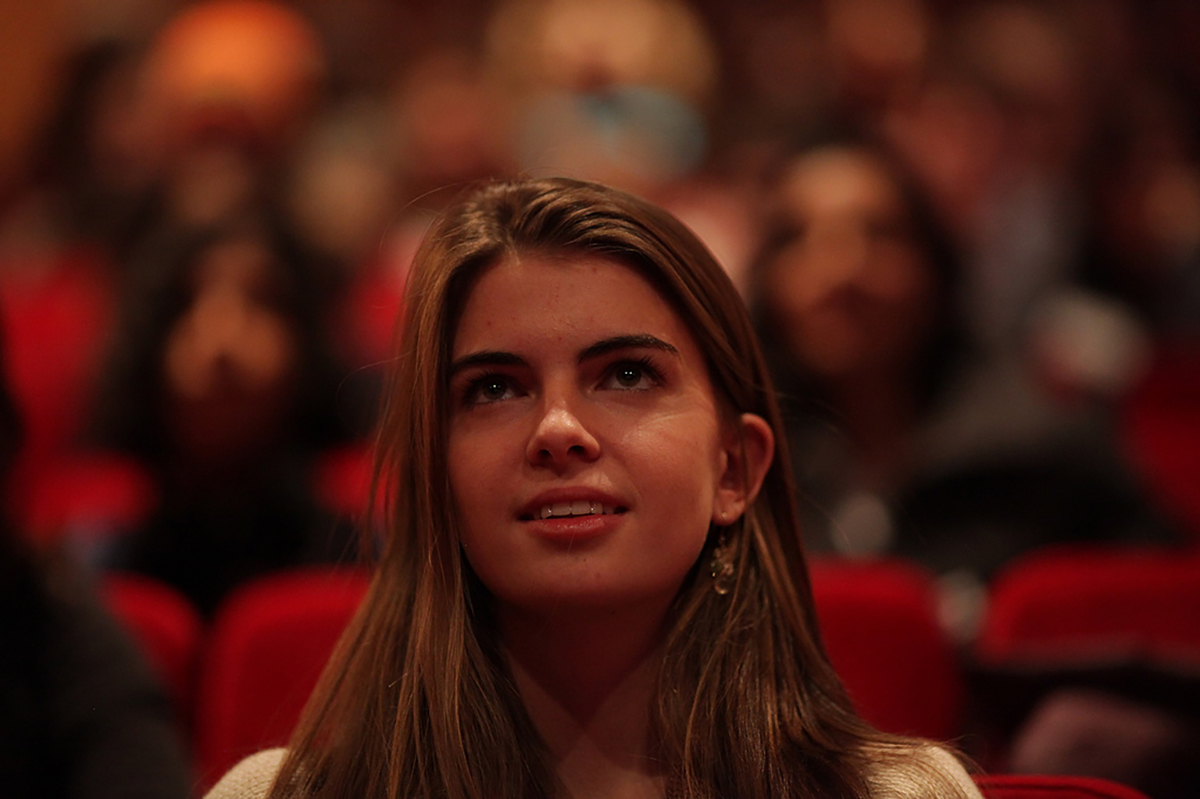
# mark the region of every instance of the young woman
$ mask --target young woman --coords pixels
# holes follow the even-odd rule
[[[211,796],[264,796],[281,797],[966,797],[979,795],[954,757],[930,744],[881,734],[856,717],[822,650],[797,525],[778,411],[747,313],[725,273],[694,235],[666,213],[640,200],[597,185],[558,179],[487,185],[445,214],[428,235],[415,260],[394,378],[381,426],[379,471],[389,489],[391,521],[373,586],[327,669],[287,752],[262,753],[231,772]]]
[[[279,224],[242,219],[235,223],[194,230],[165,231],[158,245],[130,269],[118,339],[114,342],[96,422],[99,442],[139,459],[154,477],[160,500],[154,513],[115,545],[103,565],[144,573],[176,586],[206,615],[211,615],[234,587],[268,572],[305,563],[338,561],[350,548],[352,537],[312,500],[308,476],[321,449],[349,439],[338,401],[344,371],[333,357],[325,335],[325,282],[315,265]]]
[[[781,391],[794,474],[802,498],[801,525],[809,551],[831,549],[854,556],[897,554],[917,560],[936,571],[972,575],[978,585],[1020,553],[1048,544],[1106,541],[1173,541],[1177,534],[1156,518],[1112,446],[1105,421],[1053,399],[1026,358],[991,356],[973,345],[959,311],[959,264],[953,246],[923,194],[889,150],[866,140],[839,139],[800,151],[785,162],[773,194],[775,212],[768,245],[760,256],[754,289],[763,343]]]

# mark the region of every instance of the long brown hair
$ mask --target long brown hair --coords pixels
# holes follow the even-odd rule
[[[692,232],[668,214],[642,200],[598,185],[563,179],[486,184],[441,216],[418,251],[408,286],[406,314],[379,434],[377,470],[390,510],[381,559],[365,602],[340,642],[306,710],[271,796],[507,798],[551,797],[561,791],[552,766],[499,653],[486,592],[461,554],[446,460],[449,365],[453,337],[466,293],[482,269],[508,254],[534,251],[601,254],[634,267],[669,297],[704,352],[718,398],[731,412],[759,414],[776,432],[783,429],[768,373],[741,298],[723,270]],[[857,718],[821,646],[797,524],[786,446],[781,437],[758,498],[726,533],[736,552],[736,582],[727,594],[716,593],[709,569],[715,533],[679,592],[672,613],[652,716],[655,753],[667,766],[667,795],[686,797],[870,797],[880,761],[929,773],[925,795],[956,795],[951,781],[911,756],[922,744],[881,734]]]

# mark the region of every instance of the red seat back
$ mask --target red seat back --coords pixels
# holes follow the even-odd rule
[[[952,646],[938,622],[936,596],[931,576],[913,565],[898,561],[848,562],[817,559],[810,568],[822,635],[830,658],[863,718],[882,730],[945,740],[959,734],[964,693],[963,680]]]
[[[1149,799],[1142,792],[1118,783],[1103,779],[1068,776],[1018,775],[988,775],[975,778],[985,799]]]
[[[190,729],[196,680],[203,634],[203,626],[199,615],[186,598],[172,588],[148,577],[130,574],[111,574],[106,577],[102,586],[103,597],[111,612],[126,625],[171,696],[180,722],[184,729]]]
[[[95,253],[79,249],[56,253],[41,268],[28,264],[6,262],[0,270],[0,323],[3,327],[4,366],[9,386],[25,426],[24,460],[35,460],[60,450],[82,430],[112,317],[111,287],[105,273],[106,266]]]
[[[196,735],[200,774],[207,786],[244,757],[263,748],[285,744],[335,644],[364,596],[370,577],[363,571],[348,569],[310,569],[261,578],[235,592],[217,611],[203,668],[197,710]]]
[[[136,460],[113,452],[97,451],[77,451],[46,460],[42,467],[29,475],[16,508],[23,528],[40,543],[50,543],[66,530],[101,536],[131,529],[148,517],[157,503],[157,489],[151,474]],[[95,545],[96,541],[75,541],[76,545]]]
[[[356,520],[362,517],[369,504],[372,470],[372,450],[368,444],[356,444],[325,452],[318,460],[313,478],[314,494],[322,506],[340,516]]]
[[[1074,547],[1042,551],[1022,558],[997,575],[978,648],[983,660],[1044,660],[1058,657],[1147,655],[1200,662],[1200,554],[1161,548],[1122,548]]]
[[[1118,435],[1125,454],[1141,473],[1152,497],[1174,516],[1200,542],[1200,491],[1195,490],[1200,481],[1200,346],[1193,342],[1163,342],[1160,346],[1149,372],[1120,408]]]

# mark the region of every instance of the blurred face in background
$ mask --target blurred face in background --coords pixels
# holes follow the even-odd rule
[[[803,155],[791,164],[777,198],[788,240],[764,273],[764,295],[771,320],[792,356],[819,379],[837,380],[882,370],[908,368],[930,328],[935,296],[934,279],[928,257],[917,241],[902,192],[885,164],[863,148],[833,147]]]
[[[171,329],[164,350],[163,376],[168,425],[175,449],[183,459],[198,464],[240,464],[275,446],[291,415],[298,365],[298,336],[292,320],[283,311],[281,266],[263,243],[247,237],[221,240],[202,255],[195,268],[190,304]]]

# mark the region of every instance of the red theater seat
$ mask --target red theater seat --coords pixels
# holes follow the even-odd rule
[[[372,466],[372,451],[368,444],[358,444],[328,451],[317,462],[313,478],[314,495],[324,507],[335,514],[351,519],[359,519],[364,513],[369,503]]]
[[[1086,777],[1027,775],[990,775],[977,777],[976,781],[986,799],[1149,799],[1142,792],[1113,781]]]
[[[1193,534],[1196,542],[1200,544],[1200,491],[1195,490],[1200,482],[1200,347],[1193,342],[1163,342],[1146,376],[1123,404],[1119,418],[1118,434],[1125,453],[1142,474],[1153,497]]]
[[[4,367],[12,395],[26,427],[22,460],[36,460],[61,450],[82,429],[112,318],[112,293],[106,273],[107,267],[97,253],[80,248],[53,253],[47,262],[38,264],[7,261],[0,263],[0,326],[3,330]]]
[[[116,453],[100,451],[80,452],[62,455],[48,460],[35,474],[30,474],[16,503],[23,529],[28,530],[35,540],[45,543],[52,542],[65,531],[101,536],[130,530],[146,519],[158,503],[157,488],[150,473],[136,460]],[[91,544],[96,542],[86,541],[75,543]]]
[[[1107,658],[1126,656],[1200,662],[1200,554],[1163,548],[1113,548],[1071,547],[1033,553],[1017,561],[997,575],[977,651],[984,662],[1071,659],[1097,655]]]
[[[912,734],[937,739],[949,739],[960,733],[964,688],[955,653],[938,622],[935,589],[929,574],[906,562],[816,560],[811,567],[816,606],[827,651],[861,715],[872,724],[888,732]]]
[[[311,569],[262,578],[237,591],[218,609],[201,675],[196,730],[200,775],[207,786],[242,758],[260,749],[285,744],[336,642],[363,597],[370,578],[365,572],[351,569]]]
[[[124,573],[107,575],[102,586],[102,595],[111,612],[129,629],[172,698],[181,724],[187,730],[191,722],[195,683],[202,641],[203,625],[197,612],[186,599],[173,588],[147,577]]]

